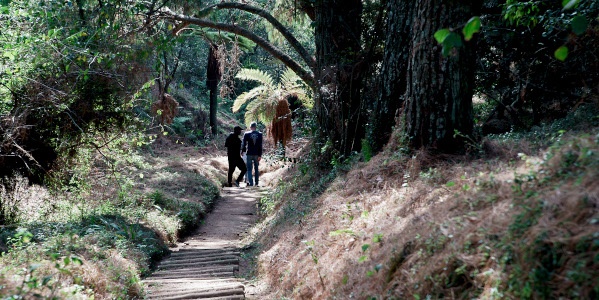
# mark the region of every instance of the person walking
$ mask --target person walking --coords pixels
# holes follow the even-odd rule
[[[258,167],[261,159],[263,148],[262,149],[263,139],[263,134],[257,131],[257,122],[252,122],[250,126],[250,131],[245,133],[243,138],[242,155],[245,153],[247,154],[246,162],[247,166],[247,177],[249,186],[258,186],[259,182],[259,172]],[[255,173],[253,178],[252,173]],[[251,171],[254,169],[254,172]]]
[[[227,154],[229,166],[228,175],[228,186],[231,187],[233,186],[232,179],[235,168],[239,168],[241,172],[236,181],[235,182],[235,186],[239,187],[239,183],[243,178],[246,173],[247,169],[243,159],[240,152],[242,143],[239,137],[243,129],[239,126],[235,126],[233,131],[227,138],[225,142],[225,146],[227,149]]]

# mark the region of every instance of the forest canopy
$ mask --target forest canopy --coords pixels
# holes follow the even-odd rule
[[[100,150],[113,132],[143,132],[153,114],[172,114],[162,126],[175,122],[175,112],[167,112],[166,94],[175,82],[195,93],[210,90],[210,132],[216,133],[217,88],[238,94],[244,91],[233,89],[235,72],[244,65],[283,72],[284,68],[276,64],[261,64],[254,58],[271,56],[298,75],[311,89],[316,140],[320,145],[331,144],[329,156],[345,158],[365,146],[379,152],[393,135],[406,141],[410,149],[426,148],[441,152],[465,152],[467,142],[484,134],[500,133],[515,129],[528,129],[545,121],[557,118],[595,97],[598,88],[597,41],[598,4],[594,1],[497,1],[446,3],[439,1],[246,1],[242,2],[132,1],[51,1],[3,0],[0,7],[2,25],[0,87],[2,122],[2,177],[16,171],[40,180],[75,154],[77,148],[84,144]],[[471,99],[476,94],[494,107],[486,120],[475,120]],[[211,65],[198,62],[198,56],[222,60],[219,73],[208,73],[207,81],[223,84],[197,84]],[[207,55],[208,49],[215,49],[215,54]]]

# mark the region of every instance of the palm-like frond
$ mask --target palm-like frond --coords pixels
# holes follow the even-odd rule
[[[294,72],[289,68],[287,68],[285,72],[281,75],[280,79],[280,83],[283,88],[288,87],[294,86],[298,84],[298,82],[301,82],[301,78]]]
[[[237,112],[241,107],[246,102],[255,98],[263,98],[268,96],[268,92],[269,90],[267,86],[262,85],[257,87],[256,87],[249,91],[241,94],[236,98],[233,104],[232,110],[233,112]]]
[[[296,96],[302,103],[305,107],[309,108],[313,108],[313,102],[309,94],[309,89],[297,74],[295,74],[292,70],[288,68],[282,75],[280,80],[280,84],[282,88],[286,93],[285,97],[292,95]]]
[[[286,91],[288,95],[292,95],[297,97],[300,101],[306,108],[310,109],[313,107],[314,103],[312,99],[307,93],[305,88],[301,86],[297,86],[290,89]]]
[[[274,88],[275,86],[273,82],[274,82],[271,76],[265,72],[261,71],[262,70],[252,69],[242,68],[237,74],[235,77],[240,79],[243,80],[247,80],[256,81],[269,88]]]
[[[233,107],[233,112],[237,112],[245,102],[249,102],[246,107],[245,120],[247,124],[258,120],[265,124],[270,124],[272,120],[276,117],[276,108],[280,100],[288,99],[288,97],[292,95],[297,97],[305,107],[311,108],[313,103],[309,94],[309,89],[301,79],[289,67],[279,78],[278,84],[276,84],[270,75],[263,71],[254,69],[242,69],[235,77],[240,79],[259,82],[261,85],[253,89],[238,96],[234,102]]]
[[[276,97],[269,97],[265,98],[257,99],[249,103],[246,108],[245,119],[246,124],[249,124],[254,121],[258,120],[265,124],[269,124],[276,115],[276,106],[278,102]]]

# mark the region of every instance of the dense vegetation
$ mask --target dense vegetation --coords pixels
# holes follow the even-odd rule
[[[395,267],[388,270],[387,284],[401,282],[403,262],[410,257],[411,271],[425,277],[413,286],[382,286],[394,296],[428,294],[435,297],[464,294],[474,297],[489,290],[478,288],[479,280],[495,280],[494,274],[480,275],[477,266],[489,257],[501,258],[501,265],[510,275],[493,286],[500,294],[523,298],[595,298],[598,292],[585,284],[587,269],[596,270],[596,238],[591,231],[596,222],[596,196],[592,191],[570,204],[589,213],[552,218],[572,227],[566,236],[535,228],[536,220],[565,205],[542,200],[558,185],[592,185],[595,175],[597,108],[599,104],[599,3],[590,0],[536,1],[345,0],[161,1],[82,0],[68,1],[0,0],[0,253],[0,284],[2,297],[17,299],[39,294],[45,297],[66,297],[133,298],[144,294],[138,281],[167,250],[166,246],[190,231],[210,207],[223,180],[219,170],[208,165],[190,167],[169,158],[162,145],[182,144],[202,148],[222,144],[218,135],[229,131],[226,126],[259,120],[277,142],[288,143],[294,133],[312,141],[297,171],[295,186],[282,185],[265,204],[267,213],[275,213],[282,196],[303,187],[298,203],[288,205],[282,215],[300,210],[302,217],[317,207],[311,201],[326,192],[332,182],[375,157],[386,174],[408,176],[398,182],[409,184],[413,178],[434,186],[454,188],[455,178],[434,173],[449,161],[516,159],[505,147],[521,142],[535,145],[520,151],[523,161],[550,146],[539,167],[513,180],[510,213],[517,217],[503,228],[507,236],[491,233],[475,241],[470,237],[452,245],[435,230],[410,241],[396,240]],[[491,200],[466,204],[473,214],[489,209],[503,183],[467,177],[480,183],[476,192]],[[487,257],[479,261],[449,256],[442,272],[420,263],[444,250]],[[549,284],[566,277],[579,294],[554,290]],[[454,226],[465,218],[457,213],[442,228]],[[573,134],[565,133],[582,124],[588,127]],[[470,194],[471,182],[457,185]],[[314,255],[318,245],[310,244],[307,250]]]

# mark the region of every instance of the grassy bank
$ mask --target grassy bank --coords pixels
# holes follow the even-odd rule
[[[83,150],[78,157],[93,162],[89,164],[73,164],[67,184],[57,185],[51,189],[28,185],[25,178],[5,179],[2,194],[3,209],[12,208],[12,225],[0,228],[0,296],[4,299],[30,299],[36,297],[74,299],[127,299],[143,297],[144,291],[140,279],[149,272],[156,261],[168,253],[168,248],[199,225],[203,217],[211,208],[222,184],[222,173],[213,167],[195,162],[193,156],[172,156],[173,153],[189,153],[199,156],[198,149],[185,147],[163,141],[146,148],[143,152],[129,149],[123,144],[114,147],[117,151],[99,153]]]
[[[291,170],[271,196],[262,200],[266,215],[261,225],[254,230],[257,250],[255,275],[264,283],[264,298],[363,299],[475,299],[591,299],[599,297],[599,180],[599,112],[588,108],[556,122],[535,127],[530,131],[489,137],[471,145],[472,153],[464,156],[440,156],[424,152],[404,153],[399,140],[367,162],[359,157],[329,169],[325,174],[301,163]]]

